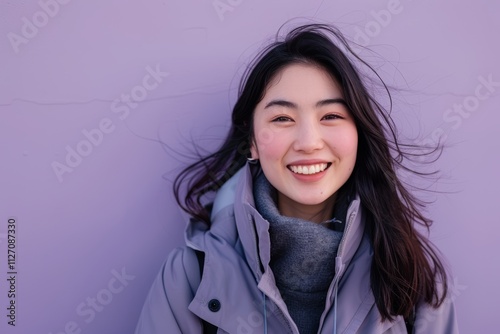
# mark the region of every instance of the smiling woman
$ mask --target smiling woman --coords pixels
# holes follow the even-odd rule
[[[260,160],[261,167],[268,181],[276,188],[278,209],[283,216],[295,217],[316,222],[326,221],[332,217],[337,192],[351,175],[356,161],[357,143],[357,132],[354,120],[347,109],[340,89],[334,78],[329,75],[326,71],[315,65],[298,63],[289,65],[279,72],[274,81],[270,83],[262,100],[257,105],[254,113],[254,129],[255,139],[251,147],[252,157]],[[267,134],[263,140],[259,136],[260,132]]]
[[[175,180],[174,191],[179,205],[192,216],[186,231],[186,246],[172,252],[150,290],[135,333],[367,333],[458,333],[452,300],[448,299],[447,274],[435,248],[416,228],[417,223],[428,228],[432,222],[419,211],[421,204],[406,188],[395,173],[408,156],[402,149],[389,115],[366,89],[359,73],[348,56],[372,69],[354,54],[342,34],[332,27],[323,25],[309,25],[296,28],[264,49],[248,69],[242,80],[238,99],[233,109],[231,130],[220,149],[186,168]]]

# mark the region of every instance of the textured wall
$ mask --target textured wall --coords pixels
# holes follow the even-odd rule
[[[43,0],[37,1],[0,1],[0,326],[2,333],[132,333],[147,291],[168,251],[183,243],[184,218],[172,200],[171,181],[184,163],[192,141],[203,139],[207,149],[217,144],[227,126],[240,75],[255,52],[289,19],[303,17],[293,23],[313,20],[337,24],[345,34],[378,53],[362,52],[389,84],[401,88],[395,95],[394,117],[404,135],[418,142],[432,143],[440,139],[449,147],[437,163],[443,177],[430,188],[445,192],[425,196],[435,201],[428,209],[436,223],[431,237],[447,257],[454,274],[454,296],[463,333],[490,333],[495,327],[500,276],[498,250],[499,219],[497,213],[500,185],[498,140],[500,76],[498,39],[500,4],[486,1],[413,1],[409,0],[319,1],[254,0],[115,1]],[[14,268],[8,268],[8,229],[16,230]],[[7,325],[10,301],[15,300],[16,326]],[[8,297],[11,282],[15,287],[16,299]]]

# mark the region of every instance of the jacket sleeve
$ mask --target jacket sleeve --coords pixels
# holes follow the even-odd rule
[[[135,334],[183,334],[187,333],[191,334],[202,333],[202,322],[198,317],[188,310],[188,306],[195,295],[188,275],[199,274],[199,270],[196,263],[193,260],[193,255],[185,248],[177,248],[172,251],[153,283],[151,287],[142,310],[135,332]]]
[[[453,298],[449,295],[444,301],[440,307],[436,309],[429,305],[424,303],[417,310],[414,329],[414,333],[418,334],[423,333],[457,334],[459,333]]]

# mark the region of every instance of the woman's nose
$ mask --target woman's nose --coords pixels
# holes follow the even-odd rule
[[[304,122],[297,127],[297,131],[295,135],[295,139],[293,147],[296,151],[301,151],[307,153],[313,152],[321,149],[324,147],[324,143],[322,134],[318,124],[308,121],[310,122]]]

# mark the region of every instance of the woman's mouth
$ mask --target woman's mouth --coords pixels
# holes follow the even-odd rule
[[[322,172],[328,168],[331,164],[330,162],[328,163],[321,163],[309,165],[291,165],[287,166],[289,170],[296,174],[309,175],[317,174],[318,173]]]

